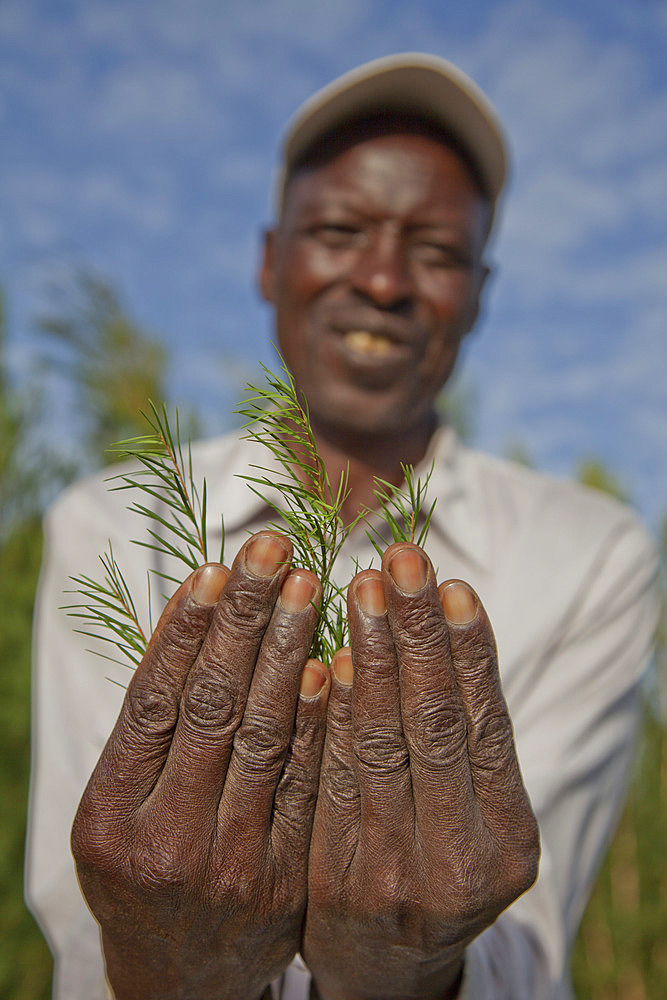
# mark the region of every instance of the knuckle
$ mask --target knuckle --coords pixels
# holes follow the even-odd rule
[[[190,661],[196,656],[205,635],[210,619],[210,610],[191,602],[175,617],[170,619],[160,631],[159,636],[160,660],[167,663],[171,661],[181,662]]]
[[[103,848],[105,841],[105,832],[104,827],[91,821],[90,817],[79,808],[74,820],[71,833],[71,848],[74,859],[78,867],[97,868],[103,861],[106,853]]]
[[[128,689],[126,697],[126,703],[128,718],[131,724],[137,729],[150,732],[155,735],[163,735],[172,731],[177,719],[178,709],[176,702],[168,693],[156,686],[143,683],[131,683]]]
[[[276,791],[274,806],[274,816],[279,819],[283,832],[288,834],[297,842],[302,842],[305,831],[304,822],[313,816],[317,800],[316,789],[311,781],[307,780],[303,774],[299,775],[293,771],[284,775]],[[305,852],[302,860],[305,861]]]
[[[145,839],[133,845],[128,861],[132,881],[141,892],[153,896],[165,896],[178,895],[191,881],[191,874],[185,861],[183,852],[177,843],[169,839],[160,837],[148,840]]]
[[[240,634],[247,636],[250,629],[257,634],[263,632],[268,622],[275,603],[276,594],[269,581],[257,579],[250,586],[248,581],[228,591],[220,606],[220,615],[216,626],[225,634]]]
[[[333,764],[324,769],[321,776],[321,790],[326,793],[330,800],[335,804],[341,806],[355,806],[358,802],[360,796],[359,787],[347,765],[341,768]]]
[[[285,757],[284,772],[281,782],[290,793],[295,793],[299,795],[315,796],[319,777],[319,767],[323,737],[323,727],[317,725],[313,722],[307,723],[300,723],[291,740]]]
[[[389,859],[377,865],[368,888],[367,897],[377,915],[387,918],[389,917],[398,918],[403,908],[405,899],[405,875],[401,867],[396,861]]]
[[[193,729],[206,731],[212,735],[223,735],[238,724],[240,712],[239,700],[220,674],[216,677],[205,671],[197,672],[189,682],[183,697],[181,708],[181,714],[185,722]]]
[[[224,910],[230,913],[256,906],[258,885],[255,872],[241,859],[227,858],[226,863],[218,869],[214,878],[209,880],[208,891],[212,902],[215,902],[216,908]]]
[[[425,608],[419,604],[413,606],[409,604],[404,610],[400,620],[399,639],[402,646],[418,661],[431,662],[434,657],[441,657],[443,649],[447,649],[448,637],[445,625],[440,618],[430,613],[432,608]]]
[[[467,854],[456,867],[452,875],[452,886],[455,898],[458,902],[457,916],[464,921],[475,919],[479,912],[481,901],[488,899],[490,885],[487,871],[484,865],[479,864],[477,859],[471,854]]]
[[[495,665],[497,656],[495,642],[492,636],[474,628],[470,631],[458,633],[449,640],[455,648],[458,657],[472,665],[476,673],[488,674]]]
[[[508,873],[516,896],[520,895],[533,885],[538,875],[541,850],[540,843],[539,827],[532,811],[523,824],[519,835],[515,839],[515,846],[508,864]]]
[[[355,742],[355,758],[362,769],[374,772],[387,773],[395,773],[406,769],[409,765],[409,754],[402,733],[395,729],[379,727],[365,730],[357,734]]]
[[[244,721],[235,734],[233,743],[235,756],[246,772],[272,773],[281,768],[287,751],[287,741],[272,719],[256,719],[251,721]]]
[[[436,770],[448,770],[459,765],[463,757],[467,742],[467,725],[464,717],[455,707],[448,704],[433,704],[421,712],[418,724],[410,728],[410,755],[424,768]]]
[[[478,753],[475,760],[476,765],[482,769],[490,771],[505,770],[509,758],[514,756],[514,746],[512,725],[506,712],[499,710],[492,712],[488,712],[479,719],[470,735],[471,739],[471,750],[476,749]]]
[[[96,808],[87,796],[84,797],[73,822],[70,839],[72,854],[79,872],[89,874],[94,873],[98,874],[116,872],[122,867],[122,860],[126,853],[125,848],[126,840],[120,831],[111,825],[101,810]]]
[[[311,717],[303,719],[297,713],[297,724],[286,754],[283,770],[275,795],[274,808],[294,834],[303,834],[304,817],[312,816],[316,803],[324,728],[321,720]]]
[[[330,697],[327,706],[327,731],[329,740],[338,744],[347,741],[351,733],[351,689],[339,691],[335,697]]]
[[[303,667],[304,653],[310,648],[313,628],[309,628],[305,622],[299,627],[294,622],[281,618],[272,623],[268,633],[271,640],[270,651],[271,659],[280,666],[281,673],[285,672],[285,667]],[[311,609],[313,622],[317,613],[315,609]]]
[[[290,742],[289,752],[294,761],[300,763],[303,768],[307,768],[308,772],[312,773],[311,764],[314,754],[319,762],[325,731],[325,714],[321,711],[311,710],[310,706],[299,704],[296,716],[294,730]]]

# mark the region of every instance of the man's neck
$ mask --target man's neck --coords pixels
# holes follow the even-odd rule
[[[417,465],[424,456],[435,427],[435,417],[414,428],[403,432],[384,435],[371,434],[366,435],[356,432],[331,434],[327,429],[313,422],[312,426],[320,456],[324,462],[332,487],[336,489],[342,474],[348,473],[348,496],[342,508],[343,523],[349,524],[366,508],[375,509],[377,505],[374,479],[379,478],[398,486],[403,482],[402,464]]]

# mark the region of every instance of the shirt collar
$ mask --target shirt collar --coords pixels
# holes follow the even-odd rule
[[[470,462],[471,451],[464,446],[456,433],[450,425],[441,423],[436,429],[424,458],[414,471],[423,481],[433,463],[433,472],[428,488],[427,503],[437,500],[431,520],[431,531],[436,531],[454,548],[481,568],[485,568],[488,564],[490,553],[489,521],[486,509],[483,485],[477,481],[476,464]]]
[[[415,469],[415,474],[423,481],[433,466],[426,499],[426,510],[436,498],[430,531],[438,532],[447,543],[482,568],[487,567],[489,556],[489,525],[482,484],[475,481],[474,465],[469,462],[469,453],[449,424],[440,424],[434,433],[425,456]],[[221,447],[215,463],[215,450],[210,454],[213,460],[207,474],[208,501],[207,528],[213,538],[220,535],[220,514],[223,514],[226,531],[235,532],[261,517],[271,518],[272,511],[265,500],[274,501],[279,508],[284,508],[284,500],[276,486],[261,487],[246,481],[245,476],[266,477],[274,482],[284,476],[284,471],[273,455],[256,443],[239,437],[230,447],[222,460],[225,469],[219,468]],[[253,485],[261,491],[266,500],[252,492]]]

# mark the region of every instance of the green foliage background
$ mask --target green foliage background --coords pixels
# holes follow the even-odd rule
[[[8,1000],[46,1000],[50,996],[51,958],[39,930],[25,908],[22,895],[23,857],[29,767],[30,665],[31,619],[41,553],[41,532],[38,511],[48,497],[73,474],[101,463],[107,444],[143,431],[136,417],[148,398],[164,399],[165,349],[130,320],[113,289],[97,278],[79,272],[54,300],[53,313],[39,321],[49,343],[57,342],[67,349],[58,356],[64,377],[70,380],[76,402],[83,415],[78,467],[62,456],[44,453],[31,435],[42,413],[39,395],[16,392],[11,385],[4,367],[4,333],[0,301],[0,688],[0,995]],[[572,959],[577,996],[583,1000],[659,1000],[666,995],[667,969],[667,746],[664,727],[667,672],[667,622],[664,611],[658,638],[658,671],[629,800],[589,904]],[[585,483],[627,499],[627,492],[611,471],[594,458],[583,458],[575,473]],[[470,387],[462,386],[450,402],[448,413],[461,432],[471,431],[474,406]],[[663,594],[667,594],[667,516],[661,541]],[[520,442],[511,447],[514,458],[530,460]]]

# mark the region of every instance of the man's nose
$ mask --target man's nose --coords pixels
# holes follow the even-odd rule
[[[409,268],[401,241],[392,235],[379,234],[370,241],[356,261],[352,277],[354,287],[383,308],[395,307],[410,300],[413,292]]]

